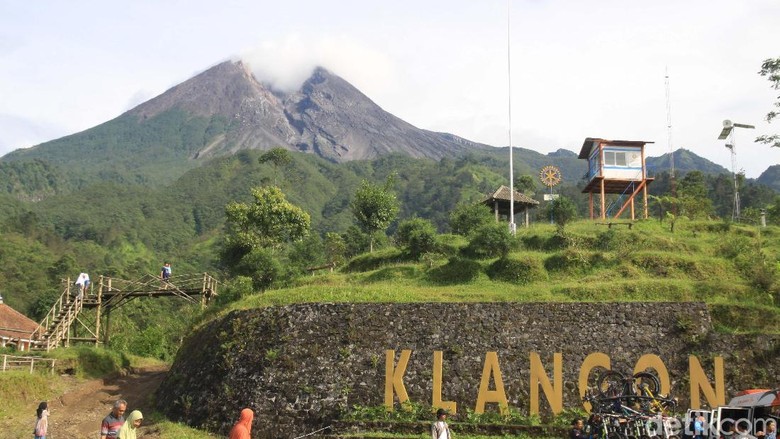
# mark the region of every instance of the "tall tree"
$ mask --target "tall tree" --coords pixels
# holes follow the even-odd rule
[[[514,189],[521,193],[531,196],[535,195],[537,188],[536,183],[536,179],[529,175],[523,175],[515,177],[514,184]]]
[[[700,171],[689,171],[679,183],[678,190],[678,206],[681,210],[679,214],[684,215],[690,219],[708,217],[713,211],[712,202],[708,197],[708,193],[704,174]]]
[[[277,247],[284,243],[299,240],[308,234],[310,226],[310,215],[298,207],[288,202],[280,189],[274,186],[252,189],[253,203],[230,202],[226,207],[227,229],[226,242],[228,247],[241,250],[245,253],[257,248],[270,248]]]
[[[280,147],[276,147],[263,154],[258,159],[258,163],[263,164],[270,163],[274,169],[274,178],[273,185],[278,185],[277,180],[281,175],[281,170],[289,169],[290,165],[294,162],[291,153],[287,150]]]
[[[370,236],[369,251],[373,252],[374,235],[378,232],[385,230],[396,217],[399,211],[399,203],[394,193],[390,192],[393,180],[391,175],[383,186],[381,186],[364,180],[356,192],[350,205],[352,212],[356,219],[360,228]]]
[[[770,58],[765,60],[763,63],[759,74],[768,78],[774,89],[776,90],[780,89],[780,57],[774,59]],[[756,142],[767,144],[773,147],[780,147],[780,135],[775,134],[773,135],[764,135],[757,137]],[[767,113],[765,120],[770,123],[774,118],[778,116],[778,111],[774,110]],[[774,106],[780,108],[780,96],[778,96]]]

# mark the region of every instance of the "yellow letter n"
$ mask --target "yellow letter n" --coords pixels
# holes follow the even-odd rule
[[[714,368],[715,390],[707,378],[697,357],[689,356],[690,392],[691,409],[697,409],[701,408],[700,391],[704,393],[710,407],[715,407],[725,405],[724,361],[722,357],[714,357]]]
[[[530,414],[539,414],[539,387],[541,386],[546,397],[554,414],[560,413],[563,407],[562,353],[554,353],[553,378],[554,384],[551,384],[542,364],[539,354],[535,352],[530,352]]]

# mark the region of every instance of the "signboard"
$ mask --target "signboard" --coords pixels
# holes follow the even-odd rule
[[[544,201],[550,201],[558,199],[560,195],[558,194],[544,194],[543,197]]]

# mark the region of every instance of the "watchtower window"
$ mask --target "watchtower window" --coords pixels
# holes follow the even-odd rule
[[[616,166],[627,167],[627,160],[625,152],[610,151],[605,151],[604,154],[605,166]]]

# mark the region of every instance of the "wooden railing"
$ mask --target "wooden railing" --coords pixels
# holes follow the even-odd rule
[[[129,281],[101,276],[96,296],[90,296],[88,306],[98,308],[94,331],[88,328],[97,343],[102,307],[116,308],[136,297],[171,295],[185,299],[192,303],[198,302],[192,295],[201,295],[201,305],[205,306],[217,293],[217,280],[204,272],[202,276],[198,274],[180,276],[164,281],[153,275],[147,275],[137,280]],[[68,345],[69,330],[84,306],[86,292],[73,295],[70,279],[64,279],[65,285],[61,295],[35,329],[30,335],[34,349],[50,351],[60,345],[64,339]]]
[[[73,298],[71,298],[71,283],[69,278],[64,280],[65,286],[61,295],[30,336],[34,344],[33,346],[47,351],[59,345],[62,340],[67,337],[70,326],[75,319],[82,308],[84,299],[83,294],[78,294]]]
[[[54,368],[56,360],[47,358],[32,356],[19,356],[5,355],[2,355],[2,365],[0,371],[4,372],[14,370],[29,370],[30,374],[34,372],[36,365],[48,365],[50,373],[54,373]]]

